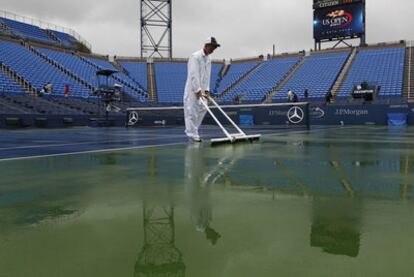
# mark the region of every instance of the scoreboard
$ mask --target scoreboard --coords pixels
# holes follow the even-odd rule
[[[331,41],[365,37],[365,0],[314,0],[314,19],[313,23],[314,27],[314,36],[315,42]]]

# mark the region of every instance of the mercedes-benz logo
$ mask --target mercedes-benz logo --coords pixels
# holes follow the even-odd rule
[[[296,124],[297,124],[303,121],[304,117],[304,111],[299,107],[297,106],[293,106],[295,107],[290,108],[287,114],[288,119],[291,123]]]
[[[139,117],[138,112],[134,111],[132,111],[131,113],[130,111],[129,118],[129,125],[135,125],[138,121]]]

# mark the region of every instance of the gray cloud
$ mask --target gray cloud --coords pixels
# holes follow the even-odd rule
[[[272,45],[275,44],[277,52],[290,52],[313,48],[312,31],[312,0],[292,0],[281,3],[274,0],[241,1],[237,0],[217,0],[213,1],[193,0],[189,1],[177,0],[173,2],[173,35],[174,57],[186,57],[199,48],[206,37],[213,34],[221,42],[223,47],[214,54],[214,58],[234,58],[255,56],[272,52]],[[13,0],[2,0],[2,9],[8,11],[71,28],[92,44],[94,52],[104,54],[130,56],[138,56],[140,39],[139,28],[139,0],[121,0],[117,1],[101,0],[60,0],[56,1],[40,0],[25,1]],[[414,39],[414,31],[410,25],[412,19],[409,11],[414,9],[414,3],[410,1],[398,0],[391,1],[383,0],[367,1],[367,37],[369,42],[393,41],[403,39]]]

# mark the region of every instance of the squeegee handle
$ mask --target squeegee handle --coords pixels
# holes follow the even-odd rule
[[[227,114],[217,103],[212,97],[208,96],[207,96],[208,98],[213,104],[227,119],[234,127],[239,133],[245,136],[246,135],[237,125]]]
[[[217,124],[222,130],[225,135],[226,135],[228,139],[232,141],[233,139],[233,138],[220,122],[211,110],[207,103],[203,100],[205,99],[200,99],[201,102],[207,111],[211,116]]]

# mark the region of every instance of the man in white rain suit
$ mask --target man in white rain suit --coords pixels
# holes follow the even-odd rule
[[[208,101],[203,97],[209,95],[210,89],[211,61],[209,55],[213,53],[216,48],[221,46],[219,45],[214,37],[209,37],[205,42],[203,49],[192,54],[188,62],[188,73],[184,96],[184,102],[185,132],[189,139],[194,142],[201,142],[198,130],[206,113],[206,110],[201,101]]]

